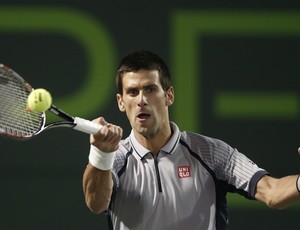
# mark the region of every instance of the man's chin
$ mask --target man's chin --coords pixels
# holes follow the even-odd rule
[[[140,126],[136,126],[135,128],[135,132],[144,137],[147,138],[147,139],[152,137],[153,132],[151,128],[152,127],[144,126],[138,125]]]

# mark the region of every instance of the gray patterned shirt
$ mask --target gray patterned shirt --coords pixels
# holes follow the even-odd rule
[[[260,178],[268,173],[262,169],[244,155],[220,140],[189,132],[180,132],[176,124],[171,122],[173,134],[168,142],[155,157],[137,141],[133,133],[120,143],[120,147],[116,153],[113,170],[114,190],[110,207],[108,211],[110,224],[114,229],[123,230],[127,229],[150,230],[168,230],[197,229],[214,230],[226,229],[228,222],[226,199],[226,192],[236,192],[250,199],[254,199],[256,185]]]

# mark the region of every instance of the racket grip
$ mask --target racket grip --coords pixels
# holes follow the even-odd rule
[[[74,129],[88,134],[96,134],[102,127],[101,125],[90,121],[82,118],[76,117],[74,119],[75,124]]]

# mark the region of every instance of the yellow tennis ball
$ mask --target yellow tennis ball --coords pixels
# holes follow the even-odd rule
[[[46,90],[41,88],[33,90],[30,94],[29,94],[27,102],[27,106],[30,111],[39,112],[43,112],[49,109],[52,103],[52,99],[51,94]]]

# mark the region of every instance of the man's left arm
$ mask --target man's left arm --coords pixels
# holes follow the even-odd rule
[[[259,180],[257,184],[255,196],[256,199],[268,205],[269,207],[279,209],[283,209],[293,204],[300,199],[300,194],[297,187],[297,182],[299,175],[293,175],[280,178],[276,178],[266,175]]]

